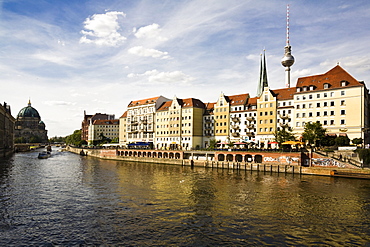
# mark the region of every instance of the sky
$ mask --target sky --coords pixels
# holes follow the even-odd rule
[[[260,55],[265,49],[269,85],[271,89],[285,88],[285,69],[281,64],[286,42],[286,11],[288,3],[290,10],[290,43],[295,62],[291,69],[291,85],[295,87],[298,77],[322,74],[339,64],[356,79],[370,85],[370,0],[338,0],[284,0],[137,0],[37,0],[0,0],[0,101],[10,105],[14,118],[30,99],[33,106],[39,113],[46,126],[49,137],[69,135],[81,128],[84,112],[91,115],[97,113],[115,114],[117,119],[125,112],[130,101],[162,96],[169,98],[197,98],[204,102],[216,102],[220,94],[231,95],[249,93],[252,98],[256,96],[259,77]]]

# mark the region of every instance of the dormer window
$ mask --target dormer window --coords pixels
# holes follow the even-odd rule
[[[310,85],[309,90],[312,90],[310,91],[314,90],[314,87],[316,86]]]
[[[296,91],[297,89],[297,92],[301,92],[301,88],[297,87]]]
[[[307,87],[305,85],[303,88],[303,91],[307,91]]]
[[[341,81],[341,86],[344,87],[348,85],[348,81]]]
[[[328,89],[330,86],[330,84],[326,83],[324,83],[324,89]]]

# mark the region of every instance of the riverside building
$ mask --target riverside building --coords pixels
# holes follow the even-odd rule
[[[157,149],[181,149],[188,150],[192,148],[198,147],[198,148],[202,147],[202,142],[203,136],[202,131],[203,117],[205,110],[205,106],[203,102],[197,99],[192,98],[184,99],[180,99],[174,96],[173,100],[165,102],[156,112],[156,130],[155,145]]]
[[[11,114],[11,110],[10,105],[4,102],[4,105],[0,104],[0,157],[3,157],[13,153],[14,149],[14,133],[15,119]]]
[[[114,119],[112,120],[94,120],[94,122],[93,123],[89,125],[88,136],[88,142],[89,144],[93,144],[100,141],[108,140],[117,140],[118,142],[119,136],[119,123],[120,123],[118,119]]]

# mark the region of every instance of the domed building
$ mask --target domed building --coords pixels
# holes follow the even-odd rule
[[[27,142],[32,143],[36,143],[48,142],[47,130],[45,128],[45,124],[42,120],[37,110],[31,106],[31,102],[29,101],[27,106],[21,109],[18,114],[16,118],[14,135],[16,143],[22,143]]]

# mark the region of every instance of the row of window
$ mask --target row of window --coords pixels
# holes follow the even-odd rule
[[[317,93],[316,96],[317,99],[321,98],[322,95],[324,97],[322,98],[333,97],[335,96],[335,92],[329,92],[331,93],[326,92],[324,93]],[[300,100],[302,97],[302,100],[311,99],[315,98],[314,97],[313,93],[308,95],[300,95],[302,96],[298,95],[296,96],[296,100]],[[345,91],[341,91],[340,94],[340,96],[344,96],[345,95]]]
[[[316,103],[316,108],[325,107],[330,107],[328,106],[332,107],[335,106],[335,102],[333,101],[329,102],[323,102],[322,104],[320,103]],[[310,103],[308,104],[301,104],[303,105],[298,104],[296,105],[296,109],[302,109],[300,108],[305,109],[307,105],[309,109],[310,108],[313,108],[314,103]],[[340,103],[341,106],[345,106],[345,100],[341,100]]]
[[[322,123],[323,126],[334,125],[335,125],[335,120],[323,120]],[[296,127],[304,127],[306,123],[306,122],[296,122]],[[345,125],[346,123],[345,119],[341,119],[340,121],[340,125]],[[320,121],[316,121],[320,123],[322,122]]]
[[[327,116],[329,116],[330,113],[330,116],[335,116],[335,111],[324,111],[322,112],[316,112],[316,117]],[[296,114],[296,118],[301,118],[299,117],[305,118],[307,116],[307,117],[313,117],[314,113],[312,112],[308,112],[307,115],[306,114],[307,113],[298,113]],[[346,115],[346,110],[340,110],[340,115]]]

